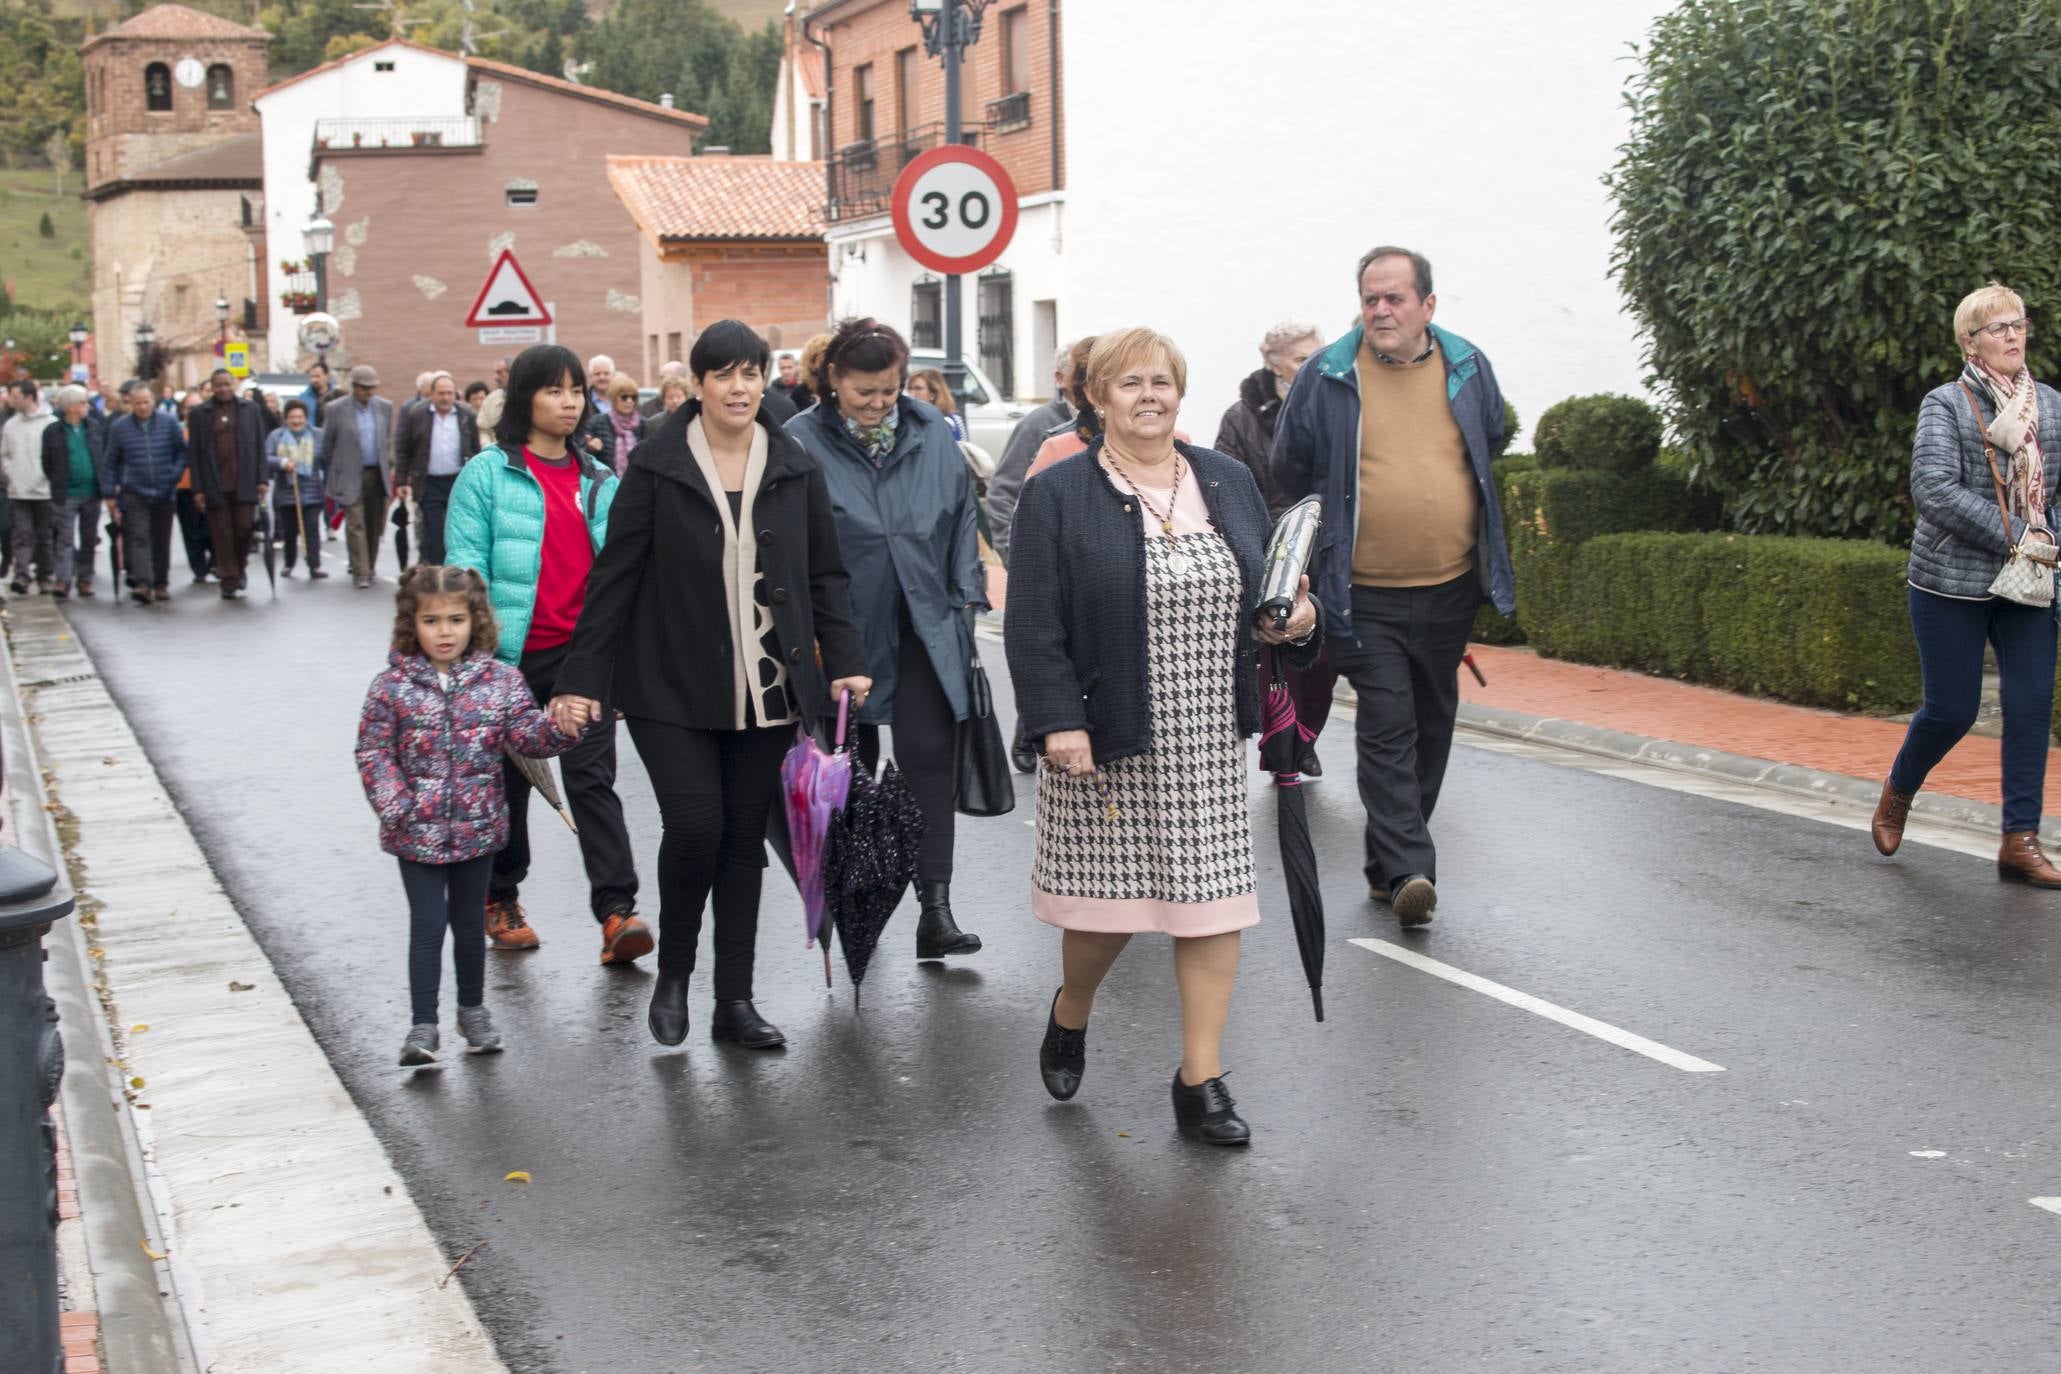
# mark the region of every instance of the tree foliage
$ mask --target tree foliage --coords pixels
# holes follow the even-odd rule
[[[10,166],[46,163],[53,134],[68,138],[77,150],[84,146],[84,78],[78,47],[84,28],[77,20],[65,21],[52,18],[49,1],[0,0],[0,154]]]
[[[726,146],[739,153],[769,152],[773,93],[781,52],[781,37],[772,24],[751,35],[704,0],[623,0],[581,37],[576,49],[579,62],[590,65],[583,78],[591,84],[653,102],[669,92],[679,107],[709,116],[710,125],[701,142],[706,146]]]
[[[1952,377],[1960,358],[1951,335],[1951,313],[1962,295],[1994,278],[2019,289],[2035,314],[2058,299],[2061,253],[2061,0],[1687,0],[1656,25],[1628,93],[1632,131],[1608,183],[1615,198],[1616,272],[1647,338],[1648,359],[1679,437],[1741,531],[1902,540],[1912,525],[1906,483],[1914,418],[1924,394]]]
[[[1639,398],[1610,394],[1566,398],[1545,410],[1534,429],[1534,447],[1540,467],[1631,473],[1650,466],[1659,452],[1663,426],[1659,415],[1652,406]]]

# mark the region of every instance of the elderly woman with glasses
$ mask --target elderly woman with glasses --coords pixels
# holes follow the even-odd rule
[[[1965,362],[1959,377],[1926,396],[1917,423],[1910,488],[1918,516],[1909,569],[1909,608],[1921,659],[1923,698],[1882,790],[1871,828],[1876,848],[1887,856],[1899,847],[1911,802],[1927,776],[1974,724],[1980,704],[1985,646],[1994,647],[2001,678],[2003,807],[1999,878],[2061,889],[2061,872],[2046,860],[2039,843],[2057,644],[2055,609],[1999,596],[1992,588],[2014,551],[2053,545],[2051,507],[2061,471],[2061,393],[2033,379],[2026,357],[2032,327],[2018,293],[1994,282],[1968,295],[1956,309],[1953,332]]]

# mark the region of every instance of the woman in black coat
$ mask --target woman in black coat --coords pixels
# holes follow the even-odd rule
[[[664,826],[659,859],[661,943],[648,1025],[659,1043],[677,1045],[688,1031],[687,992],[705,905],[713,891],[716,949],[714,1036],[754,1049],[781,1045],[786,1037],[752,1006],[752,978],[766,827],[796,723],[812,727],[846,690],[860,704],[870,690],[823,475],[802,448],[760,412],[770,349],[739,321],[721,321],[699,336],[689,360],[701,398],[679,409],[633,456],[615,500],[552,708],[562,727],[576,728],[597,717],[610,687],[653,782]]]

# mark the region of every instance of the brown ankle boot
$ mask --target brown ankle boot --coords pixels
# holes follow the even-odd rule
[[[1998,857],[1998,872],[2001,880],[2023,882],[2037,887],[2061,889],[2061,871],[2050,864],[2041,850],[2036,830],[2005,833]]]
[[[1894,854],[1900,846],[1908,814],[1915,795],[1896,792],[1890,781],[1885,780],[1872,820],[1871,831],[1875,847],[1885,856]]]

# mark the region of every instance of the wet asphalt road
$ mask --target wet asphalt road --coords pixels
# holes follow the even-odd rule
[[[1882,863],[1860,833],[1464,747],[1457,751],[1438,827],[1446,871],[1438,923],[1407,939],[1363,899],[1346,719],[1322,743],[1333,776],[1310,790],[1331,916],[1326,1024],[1312,1023],[1273,859],[1270,798],[1254,777],[1267,922],[1249,936],[1225,1059],[1256,1146],[1228,1154],[1174,1136],[1166,1088],[1180,1051],[1168,945],[1144,939],[1119,964],[1099,1002],[1082,1096],[1065,1106],[1045,1098],[1033,1062],[1057,967],[1058,937],[1027,914],[1029,785],[1014,817],[961,823],[956,908],[988,948],[943,970],[913,963],[911,907],[896,916],[856,1013],[845,977],[826,995],[790,884],[770,873],[761,931],[758,1004],[792,1040],[775,1056],[715,1048],[698,1022],[680,1051],[654,1046],[642,1025],[650,974],[600,968],[573,838],[545,811],[533,818],[537,871],[525,895],[543,950],[490,956],[489,994],[511,1052],[411,1074],[393,1064],[406,1021],[403,899],[352,770],[355,712],[383,654],[392,586],[359,593],[340,579],[234,605],[196,588],[164,608],[72,603],[69,614],[242,910],[452,1256],[488,1239],[461,1275],[510,1368],[522,1371],[1835,1371],[2020,1371],[2061,1368],[2061,1218],[2027,1202],[2061,1193],[2055,990],[2061,979],[2061,897],[1999,887],[1987,862],[1916,845]],[[1387,939],[1725,1067],[1688,1074],[1344,943],[1356,935]],[[653,918],[657,812],[625,734],[622,789]]]

